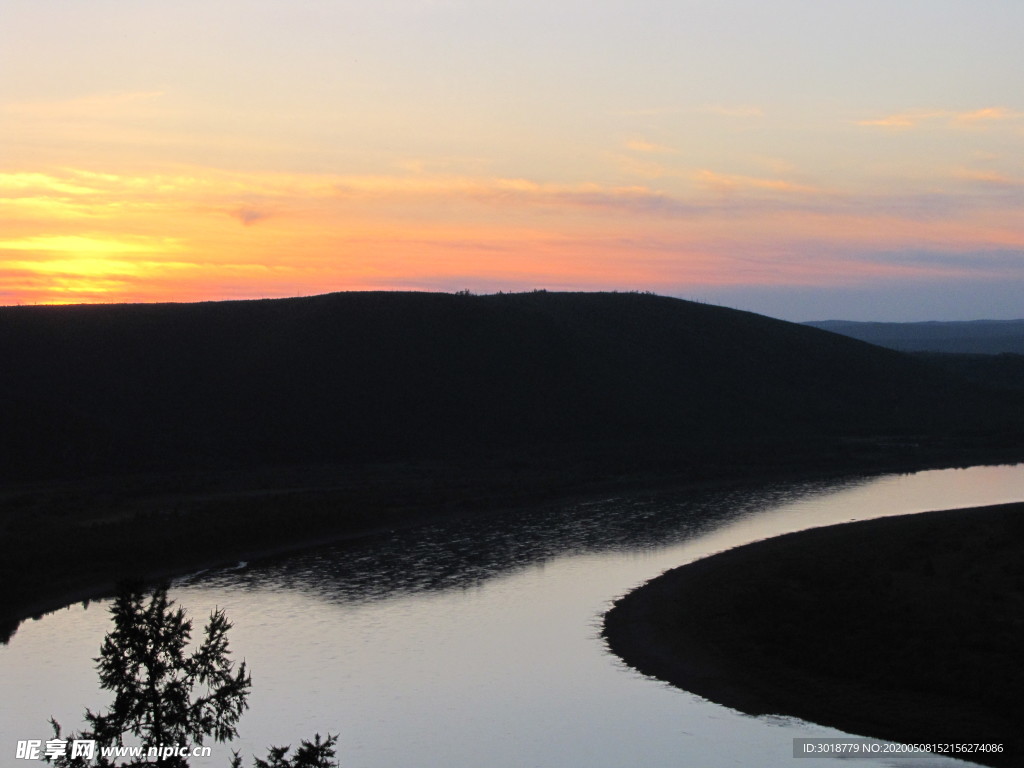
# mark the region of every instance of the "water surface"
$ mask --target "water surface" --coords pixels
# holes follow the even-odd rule
[[[490,517],[474,526],[462,521],[430,526],[355,545],[330,548],[260,565],[205,573],[178,581],[171,593],[200,623],[214,606],[223,607],[234,624],[231,649],[252,666],[253,691],[235,748],[262,755],[268,745],[293,743],[316,732],[340,733],[339,757],[346,768],[580,767],[779,766],[793,767],[792,738],[841,734],[791,718],[750,718],[633,672],[607,651],[599,635],[601,617],[613,599],[666,569],[733,546],[790,531],[848,520],[1024,499],[1024,465],[894,475],[835,484],[774,485],[731,493],[634,495],[571,505],[561,509]],[[0,707],[0,750],[12,754],[17,739],[49,737],[46,720],[52,714],[68,728],[78,728],[83,707],[100,708],[110,699],[97,689],[92,660],[108,627],[107,602],[69,608],[22,626],[7,647],[0,648],[0,675],[6,692]],[[965,765],[949,759],[856,760],[857,768]],[[227,765],[230,748],[218,745],[212,758],[195,765]],[[835,764],[836,760],[811,760],[806,766]]]

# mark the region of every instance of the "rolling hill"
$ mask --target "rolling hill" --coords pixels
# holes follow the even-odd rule
[[[873,436],[942,436],[1013,429],[1020,399],[994,394],[905,355],[811,327],[714,306],[645,294],[539,292],[480,296],[431,293],[339,293],[306,298],[188,304],[9,307],[0,309],[0,396],[4,405],[0,471],[7,480],[145,471],[209,469],[397,460],[510,452],[614,450],[626,453],[691,452],[808,439],[855,439]]]

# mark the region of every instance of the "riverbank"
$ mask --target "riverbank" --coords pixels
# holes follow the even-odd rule
[[[834,479],[851,473],[807,466],[776,466],[769,470],[718,463],[688,464],[685,472],[656,468],[642,472],[619,461],[559,462],[543,459],[514,466],[508,460],[449,463],[410,462],[349,467],[296,468],[268,473],[221,473],[119,477],[84,482],[21,487],[0,493],[0,521],[6,529],[0,545],[0,641],[10,637],[21,621],[80,601],[112,595],[123,581],[154,582],[201,570],[279,556],[311,548],[382,535],[434,522],[585,501],[615,495],[662,490],[696,492],[787,480]],[[873,461],[863,463],[863,475],[877,471]]]
[[[856,440],[705,447],[697,453],[665,448],[628,451],[622,446],[601,450],[480,455],[473,459],[283,468],[258,471],[166,473],[0,488],[0,643],[12,635],[22,620],[80,601],[111,595],[119,582],[163,580],[202,569],[288,554],[302,549],[368,537],[446,519],[476,518],[497,512],[568,504],[578,500],[661,490],[672,492],[751,487],[770,482],[798,482],[1019,460],[1019,453],[998,451],[983,443],[970,449],[958,444],[909,445],[901,439]]]
[[[635,668],[721,704],[751,714],[781,714],[794,716],[849,732],[907,743],[1003,743],[1004,751],[963,756],[993,766],[1020,765],[1024,750],[1020,733],[1024,669],[1019,660],[1024,630],[1024,502],[1004,505],[894,517],[809,530],[740,547],[667,572],[618,601],[605,618],[605,635],[612,650]]]

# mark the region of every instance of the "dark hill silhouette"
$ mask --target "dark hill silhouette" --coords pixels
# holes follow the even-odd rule
[[[1020,413],[1019,400],[1000,399],[911,357],[820,330],[730,309],[643,294],[547,293],[468,295],[368,292],[289,299],[188,304],[9,307],[0,310],[0,396],[5,405],[0,470],[9,479],[171,469],[226,468],[472,455],[481,451],[593,450],[597,445],[620,451],[704,450],[710,446],[761,446],[770,441],[900,435],[934,436],[1012,428],[1005,414]]]
[[[855,338],[874,344],[902,351],[987,354],[1013,353],[1024,354],[1024,320],[933,321],[923,322],[862,322],[835,320],[810,322],[805,324]]]

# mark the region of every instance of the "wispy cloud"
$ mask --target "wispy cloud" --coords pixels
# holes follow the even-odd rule
[[[957,122],[970,124],[973,123],[997,121],[1018,120],[1024,118],[1024,112],[1015,111],[1000,107],[994,108],[986,108],[968,112],[963,112],[955,114],[953,119]]]
[[[695,178],[701,186],[720,192],[733,192],[754,190],[790,193],[816,193],[822,191],[815,187],[790,181],[783,179],[754,177],[750,176],[720,173],[705,169],[697,172]]]
[[[922,122],[933,118],[942,114],[933,112],[926,113],[918,112],[902,113],[888,115],[883,117],[858,121],[858,125],[869,127],[876,127],[902,129],[914,127]]]
[[[58,175],[34,172],[10,172],[0,174],[0,198],[18,198],[34,192],[46,192],[73,195],[89,194],[95,192],[95,188],[89,185],[84,174],[75,173]]]
[[[1024,120],[1024,113],[1001,107],[991,107],[969,111],[935,110],[923,110],[909,111],[887,115],[882,117],[858,121],[858,125],[869,127],[877,127],[893,129],[908,129],[926,125],[952,127],[976,127],[1001,122]]]
[[[665,285],[669,279],[697,284],[805,283],[890,276],[944,275],[955,267],[940,260],[910,262],[870,257],[909,248],[958,251],[1024,248],[1024,226],[1018,222],[1024,186],[1014,173],[995,166],[957,171],[902,192],[822,186],[786,165],[755,159],[748,172],[680,168],[660,181],[639,184],[555,183],[529,178],[429,173],[422,169],[388,175],[254,173],[185,166],[160,174],[119,174],[81,169],[0,173],[0,214],[6,226],[0,241],[0,294],[42,301],[187,299],[231,295],[281,295],[384,285],[423,285],[461,275],[476,275],[495,284]],[[658,153],[638,150],[636,159],[658,158]],[[978,261],[979,269],[996,270],[995,264]]]
[[[635,213],[676,212],[696,209],[669,195],[643,186],[612,186],[593,183],[563,184],[540,183],[528,179],[445,177],[376,177],[350,177],[337,180],[335,190],[339,196],[357,198],[368,195],[380,198],[412,198],[474,201],[500,205],[585,208],[626,211]]]
[[[68,252],[83,254],[123,254],[166,253],[181,250],[181,243],[171,238],[162,238],[131,236],[124,236],[117,238],[97,236],[62,235],[42,235],[28,237],[0,240],[0,249],[31,252],[36,251],[61,253]]]
[[[492,208],[587,209],[669,217],[713,213],[721,208],[723,194],[732,212],[747,204],[750,211],[779,210],[857,210],[918,218],[923,214],[945,216],[991,202],[977,185],[1014,189],[1024,186],[1022,179],[997,169],[962,169],[936,179],[929,189],[876,193],[827,188],[787,172],[784,164],[777,164],[773,175],[727,173],[706,168],[693,171],[677,170],[661,189],[651,184],[617,185],[583,182],[570,184],[543,182],[525,178],[418,174],[392,175],[359,175],[251,173],[195,168],[168,174],[119,175],[74,169],[42,173],[0,173],[0,209],[6,217],[9,233],[23,232],[25,237],[38,236],[44,223],[65,217],[60,235],[92,237],[99,227],[147,227],[157,223],[167,232],[168,223],[187,216],[192,223],[205,217],[211,226],[227,217],[246,225],[305,226],[311,216],[353,220],[373,211],[387,219],[390,205],[400,206],[403,211],[422,210],[427,217],[454,204],[473,204]]]
[[[679,151],[667,146],[654,143],[641,139],[634,139],[626,142],[626,148],[633,152],[651,154],[677,154]]]

